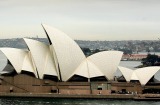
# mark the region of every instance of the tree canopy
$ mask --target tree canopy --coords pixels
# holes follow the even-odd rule
[[[145,66],[159,66],[160,64],[160,60],[159,56],[154,54],[152,55],[153,54],[148,54],[146,58],[142,59],[142,62],[141,63]]]

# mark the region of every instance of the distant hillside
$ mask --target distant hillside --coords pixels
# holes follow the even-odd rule
[[[13,39],[0,39],[0,47],[9,47],[16,48],[20,48],[24,49],[27,48],[27,47],[23,39],[21,38],[15,38]],[[48,44],[48,40],[45,38],[32,38],[30,39],[34,39]]]
[[[158,40],[131,40],[125,41],[127,40],[121,41],[90,41],[76,40],[76,41],[81,48],[88,48],[92,50],[98,49],[101,50],[118,50],[129,53],[136,52],[136,53],[139,52],[150,52],[148,51],[155,52],[160,52],[160,41]],[[23,48],[21,49],[27,48],[27,47],[23,39],[21,38],[15,38],[13,39],[0,39],[0,47],[8,47],[19,48]],[[47,39],[45,38],[30,38],[36,40],[43,42],[47,44],[49,43]]]

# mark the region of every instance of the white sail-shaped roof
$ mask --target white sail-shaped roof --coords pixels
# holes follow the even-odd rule
[[[79,66],[72,75],[72,76],[76,74],[77,75],[82,76],[88,78],[92,78],[101,76],[105,76],[104,75],[100,70],[97,66],[96,68],[96,65],[92,63],[92,62],[87,59],[85,59]]]
[[[118,67],[122,74],[126,80],[128,82],[129,82],[132,76],[134,71],[128,68],[122,67],[120,66]]]
[[[58,77],[59,81],[61,77],[60,76],[59,68],[58,63],[57,56],[54,49],[52,45],[48,46],[50,47],[50,53],[54,60],[55,67],[57,72]]]
[[[47,53],[45,67],[44,74],[49,75],[58,76],[57,71],[54,60],[52,53],[51,54],[50,46],[47,47],[49,47],[49,51]]]
[[[58,76],[57,73],[54,62],[53,56],[51,54],[50,50],[50,46],[38,41],[30,39],[26,39],[26,38],[24,39],[30,51],[37,69],[38,73],[40,79],[43,79],[43,77],[45,74],[49,75]]]
[[[0,50],[1,50],[10,62],[15,69],[17,73],[21,73],[22,70],[31,72],[35,74],[36,77],[35,71],[33,67],[32,63],[28,58],[28,51],[22,50],[23,49],[9,48],[1,48]]]
[[[22,68],[22,70],[26,71],[30,70],[34,70],[33,72],[35,75],[37,79],[38,77],[38,75],[34,65],[33,65],[31,57],[29,50],[24,59],[24,60]]]
[[[78,75],[83,77],[90,78],[88,67],[87,60],[84,60],[78,67],[71,75],[70,77],[74,75]]]
[[[74,40],[73,40],[64,33],[55,28],[49,26],[42,24],[44,25],[42,25],[45,31],[47,36],[55,51],[57,58],[59,66],[62,79],[62,81],[67,81],[70,77],[71,75],[75,70],[81,63],[85,58],[85,56],[80,48]]]
[[[98,77],[103,76],[105,76],[101,71],[93,62],[88,59],[87,60],[88,66],[90,78]]]
[[[134,71],[131,76],[130,81],[133,80],[139,80],[139,79],[136,74],[135,71]]]
[[[115,73],[117,69],[122,56],[123,52],[119,51],[102,51],[104,52],[100,52],[92,55],[88,57],[89,60],[96,65],[107,78],[107,79],[112,80],[113,80],[114,76],[114,72]]]
[[[155,74],[156,73],[157,73],[159,69],[160,71],[160,67],[156,66],[158,67],[155,66],[153,67],[146,67],[135,70],[135,72],[137,76],[138,77],[141,84],[141,85],[145,85]]]

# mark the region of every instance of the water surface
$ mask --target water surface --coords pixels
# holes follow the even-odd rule
[[[160,102],[158,101],[141,101],[125,100],[115,100],[99,99],[52,99],[32,98],[34,99],[30,98],[1,98],[0,101],[0,105],[160,105]]]

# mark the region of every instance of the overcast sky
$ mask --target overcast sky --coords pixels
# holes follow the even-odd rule
[[[71,38],[75,39],[84,40],[157,40],[160,36],[160,0],[0,0],[0,39],[5,38],[36,37],[38,34],[38,37],[46,37],[41,26],[41,22],[46,24],[57,28],[68,34]]]

